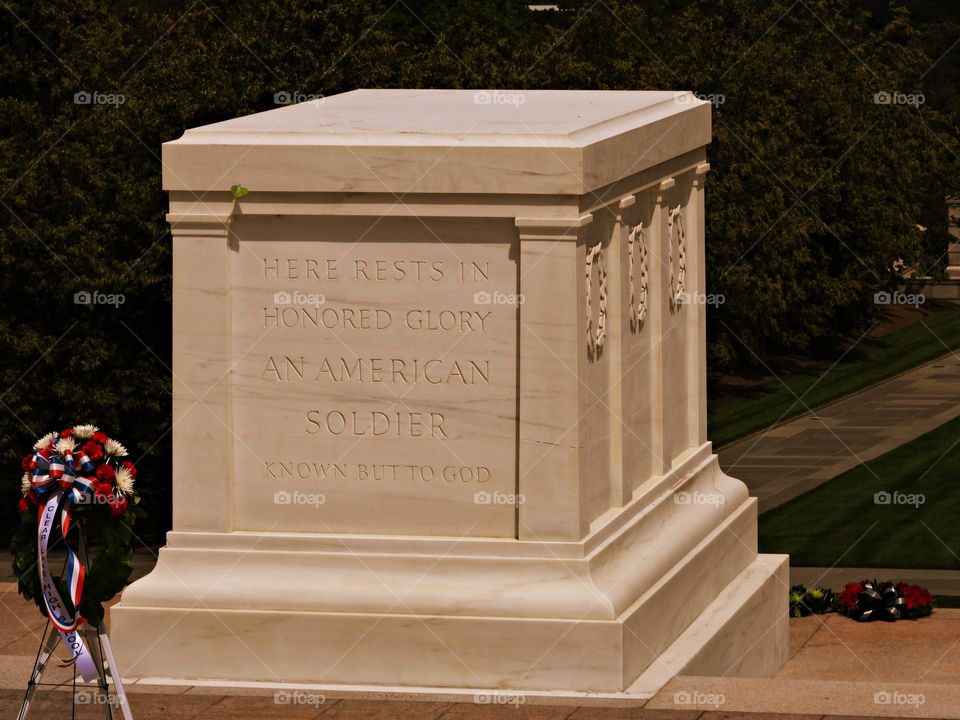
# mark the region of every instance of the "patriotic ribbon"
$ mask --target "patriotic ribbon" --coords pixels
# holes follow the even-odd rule
[[[80,617],[69,610],[50,571],[48,555],[48,545],[59,519],[62,537],[66,538],[71,522],[71,508],[76,504],[87,504],[94,496],[94,480],[77,474],[94,470],[94,463],[82,453],[75,457],[70,451],[59,455],[47,448],[36,452],[34,459],[35,467],[30,482],[43,499],[38,525],[38,561],[42,592],[49,619],[59,633],[70,657],[63,666],[75,665],[85,682],[95,681],[99,677],[97,667],[78,629]],[[82,563],[66,542],[67,556],[66,583],[71,604],[75,612],[81,600],[85,571]]]

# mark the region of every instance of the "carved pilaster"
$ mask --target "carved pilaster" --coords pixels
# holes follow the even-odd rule
[[[173,531],[232,531],[232,483],[230,475],[233,465],[229,381],[231,363],[230,322],[230,282],[232,253],[224,252],[224,243],[229,237],[229,215],[197,215],[169,214],[167,218],[173,234],[173,470],[174,476],[197,478],[197,482],[190,482],[190,493],[173,493]]]
[[[702,303],[696,303],[689,319],[688,337],[696,351],[688,353],[689,373],[689,403],[690,441],[692,445],[697,446],[707,441],[706,354],[706,318],[707,306]],[[692,189],[688,205],[693,216],[689,225],[690,235],[688,242],[689,259],[692,270],[691,291],[702,295],[706,293],[705,265],[705,231],[704,182],[711,165],[704,163],[696,167],[692,180]]]
[[[664,308],[670,306],[665,294],[669,291],[669,278],[663,253],[667,214],[664,204],[667,192],[675,186],[675,180],[669,178],[650,190],[651,216],[649,241],[652,247],[656,248],[655,255],[657,262],[650,274],[650,294],[657,299],[649,319],[649,331],[656,342],[651,351],[651,376],[650,380],[653,434],[653,445],[651,451],[654,457],[654,468],[657,473],[664,473],[671,467],[664,435],[663,352],[662,344],[664,324]]]
[[[517,218],[515,222],[519,232],[519,290],[525,300],[519,309],[518,492],[525,500],[519,507],[518,538],[529,540],[580,540],[589,530],[589,520],[581,511],[579,465],[579,390],[578,351],[583,346],[579,330],[580,306],[577,290],[577,273],[583,271],[577,260],[577,243],[582,229],[592,221],[593,215],[587,214],[574,219]]]

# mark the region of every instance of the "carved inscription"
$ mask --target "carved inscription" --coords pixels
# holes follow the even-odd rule
[[[516,492],[516,350],[517,306],[489,302],[494,293],[517,293],[516,266],[507,243],[462,243],[453,251],[436,242],[263,242],[251,245],[254,252],[238,258],[233,282],[242,288],[242,301],[236,305],[232,325],[243,334],[235,352],[253,348],[240,359],[233,399],[241,421],[237,458],[246,459],[238,502],[238,527],[255,529],[268,525],[256,514],[255,501],[281,491],[323,494],[320,511],[290,503],[274,513],[285,528],[304,531],[513,536],[514,511],[476,501],[476,491]]]

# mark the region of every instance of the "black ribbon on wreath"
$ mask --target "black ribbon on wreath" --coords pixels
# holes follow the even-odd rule
[[[874,582],[863,582],[863,589],[858,596],[856,603],[856,608],[852,616],[858,621],[865,622],[877,620],[892,622],[904,617],[904,611],[906,607],[906,599],[893,582],[886,582],[878,584]]]

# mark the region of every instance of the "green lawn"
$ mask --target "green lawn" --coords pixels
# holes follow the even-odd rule
[[[919,438],[848,472],[785,504],[761,515],[759,524],[760,552],[790,553],[793,566],[827,567],[831,566],[960,569],[960,422],[958,418]],[[875,504],[874,494],[882,491],[924,495],[922,505]]]
[[[863,340],[830,370],[837,358],[819,362],[800,371],[781,376],[782,382],[775,378],[749,389],[711,392],[708,399],[709,437],[717,447],[791,417],[885,379],[944,354],[949,349],[960,348],[960,305],[938,302],[936,311],[921,321],[878,339]]]

